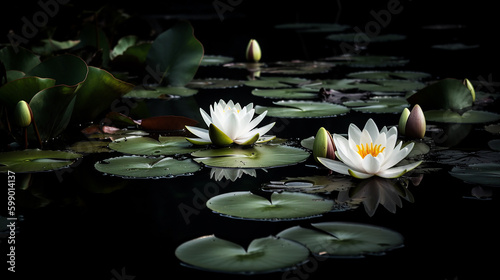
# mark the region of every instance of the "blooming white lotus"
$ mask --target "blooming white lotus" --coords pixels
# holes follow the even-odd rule
[[[254,128],[266,117],[267,110],[252,120],[255,110],[252,103],[242,108],[239,103],[234,104],[232,100],[226,102],[222,100],[210,106],[210,116],[200,107],[200,112],[209,129],[205,129],[191,126],[185,126],[189,131],[199,138],[185,138],[190,142],[194,144],[201,145],[213,144],[219,146],[226,146],[235,143],[239,145],[249,145],[274,138],[274,137],[263,138],[262,136],[270,130],[275,123],[272,123],[260,128]]]
[[[422,161],[417,162],[402,166],[393,167],[408,155],[413,150],[414,143],[411,143],[402,148],[402,141],[396,145],[398,131],[395,126],[388,130],[385,126],[379,131],[377,126],[373,120],[369,118],[362,132],[356,125],[350,124],[348,132],[348,139],[334,133],[333,138],[336,148],[336,156],[340,161],[320,157],[318,160],[328,168],[339,173],[352,176],[361,179],[377,176],[385,178],[396,178],[413,169],[419,165]]]

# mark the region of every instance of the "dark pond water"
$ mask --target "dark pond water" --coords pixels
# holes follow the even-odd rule
[[[95,162],[118,154],[100,154],[86,156],[67,171],[31,174],[32,185],[26,190],[16,189],[17,214],[21,215],[16,234],[16,276],[31,273],[42,279],[189,279],[213,277],[221,279],[493,279],[500,274],[496,266],[500,232],[498,226],[498,189],[465,182],[449,175],[449,171],[458,164],[499,161],[487,143],[499,136],[484,130],[484,123],[472,126],[463,140],[454,142],[452,147],[434,143],[446,136],[435,131],[428,131],[426,141],[432,150],[425,155],[421,182],[407,184],[407,193],[397,199],[401,204],[385,199],[370,216],[364,204],[377,198],[368,197],[352,210],[331,212],[308,219],[270,222],[228,218],[212,212],[204,203],[214,195],[241,190],[258,191],[264,184],[289,177],[328,176],[327,170],[315,168],[312,160],[291,166],[257,170],[255,176],[245,175],[235,181],[211,179],[209,168],[204,168],[190,176],[156,179],[126,179],[104,175],[93,168]],[[274,235],[292,226],[331,221],[346,221],[382,226],[400,233],[404,238],[404,246],[380,255],[370,255],[363,258],[324,258],[311,256],[306,264],[295,269],[258,275],[234,275],[199,270],[182,265],[173,252],[182,243],[198,237],[212,234],[245,246],[254,239]],[[390,55],[408,59],[409,63],[395,67],[355,68],[343,66],[335,67],[326,73],[300,76],[317,79],[344,78],[347,73],[365,70],[397,70],[422,71],[432,75],[425,82],[449,77],[458,79],[469,78],[484,92],[495,93],[497,88],[490,83],[496,79],[495,68],[488,63],[496,56],[478,23],[463,20],[470,25],[459,27],[444,24],[463,24],[457,15],[447,20],[425,19],[418,24],[413,21],[424,8],[410,5],[399,15],[395,15],[384,30],[407,35],[407,40],[392,42],[369,43],[361,54]],[[338,42],[325,40],[326,33],[300,33],[290,30],[275,30],[272,25],[304,20],[325,22],[330,14],[320,8],[319,19],[312,16],[310,7],[301,14],[298,3],[286,9],[262,9],[246,3],[225,13],[224,22],[217,18],[191,20],[197,36],[204,45],[206,54],[230,56],[241,62],[248,38],[256,37],[263,48],[264,62],[295,59],[316,60],[342,54]],[[271,133],[298,146],[300,140],[313,136],[321,126],[334,133],[346,133],[350,122],[362,127],[368,118],[373,118],[379,127],[397,125],[400,114],[375,114],[350,111],[347,115],[316,119],[279,119],[268,117],[262,123],[277,122]],[[198,107],[208,110],[208,105],[220,99],[230,99],[245,104],[269,105],[273,100],[252,96],[249,86],[227,89],[202,89],[194,96],[180,99],[147,101],[150,115],[176,114],[199,119]],[[388,5],[382,0],[380,6],[372,5],[355,14],[347,3],[341,21],[363,28],[374,19],[369,11],[385,9]],[[247,71],[211,66],[200,68],[197,78],[246,79]],[[446,43],[460,43],[480,46],[457,50],[443,50],[432,46]],[[486,106],[486,110],[499,112],[497,100]],[[333,199],[341,199],[338,190],[323,195]],[[168,25],[170,21],[156,18],[156,23]],[[421,28],[428,24],[443,24],[433,28]],[[443,149],[453,150],[450,154],[438,153]],[[6,248],[6,239],[2,239],[2,248]],[[190,209],[187,214],[179,209]],[[371,195],[384,195],[374,191]],[[263,15],[259,21],[258,10]]]

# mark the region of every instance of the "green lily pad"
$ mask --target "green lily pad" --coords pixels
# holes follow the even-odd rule
[[[394,79],[390,80],[371,80],[349,79],[342,79],[338,80],[323,80],[321,84],[311,86],[305,85],[305,87],[310,88],[326,88],[338,90],[343,90],[356,89],[360,91],[381,92],[405,92],[417,90],[424,88],[425,84],[417,81],[407,80],[398,80]]]
[[[333,23],[287,23],[283,24],[280,24],[273,26],[277,29],[292,29],[298,32],[310,33],[323,32],[340,32],[345,30],[349,28],[349,25],[345,25]]]
[[[188,265],[200,269],[228,273],[245,274],[268,273],[287,269],[300,264],[306,261],[309,255],[309,251],[303,245],[284,239],[278,238],[271,236],[264,238],[255,239],[245,248],[232,242],[217,237],[213,235],[208,235],[185,242],[176,248],[175,253],[176,257]]]
[[[17,46],[15,49],[13,46],[8,46],[0,49],[0,60],[4,65],[6,70],[17,70],[25,73],[29,71],[41,62],[39,57],[32,52],[22,47]]]
[[[185,137],[169,136],[159,136],[158,140],[148,137],[135,136],[137,137],[131,137],[121,138],[109,143],[109,148],[122,153],[138,155],[165,155],[186,154],[201,149],[192,146],[192,144],[185,140]]]
[[[390,79],[418,80],[430,77],[430,74],[422,72],[400,71],[363,71],[359,72],[356,72],[348,74],[347,77],[357,79],[379,80]]]
[[[333,116],[347,113],[350,109],[341,105],[324,102],[292,101],[278,101],[272,103],[279,106],[277,107],[273,107],[261,106],[257,105],[255,108],[257,114],[260,114],[267,110],[267,116],[275,117],[288,118],[310,118],[329,117]]]
[[[6,152],[0,154],[0,172],[5,172],[10,171],[18,173],[31,172],[50,171],[68,167],[77,159],[81,157],[81,155],[76,153],[61,151],[30,149],[27,150]]]
[[[13,110],[18,102],[21,100],[28,102],[33,98],[33,96],[42,90],[51,87],[55,85],[55,80],[50,78],[28,77],[24,77],[9,82],[0,87],[0,102],[5,105],[8,109]]]
[[[464,181],[472,184],[476,184],[489,186],[494,187],[500,187],[500,163],[478,163],[465,166],[457,166],[452,169],[449,174]]]
[[[189,22],[185,21],[180,21],[171,28],[161,34],[154,40],[148,53],[146,61],[149,67],[157,72],[159,71],[163,72],[162,80],[164,84],[176,87],[182,87],[192,80],[202,60],[204,51],[201,43],[195,38],[193,28]]]
[[[346,42],[356,42],[360,40],[364,40],[361,36],[360,38],[360,33],[342,33],[338,34],[332,34],[327,36],[326,39],[328,40]],[[400,41],[406,39],[406,35],[396,34],[383,34],[381,35],[373,36],[369,38],[369,43],[378,42],[385,42]]]
[[[281,220],[302,219],[320,215],[327,212],[331,211],[335,202],[317,195],[294,192],[272,192],[270,199],[245,191],[227,193],[215,196],[209,199],[206,204],[208,208],[218,213],[232,217],[256,220],[265,220],[274,221]]]
[[[491,147],[489,148],[495,151],[500,151],[500,139],[493,139],[495,140],[491,140],[488,142],[488,146]]]
[[[222,148],[202,150],[196,151],[191,154],[196,162],[205,164],[210,167],[235,168],[265,168],[286,166],[298,163],[304,161],[309,157],[309,153],[301,149],[289,146],[264,144],[257,144],[249,148],[245,147],[234,146]]]
[[[244,83],[246,86],[260,88],[289,88],[294,86],[298,86],[309,83],[310,81],[306,79],[293,77],[261,77],[261,78],[254,80],[245,81]]]
[[[500,120],[500,115],[492,112],[471,110],[467,111],[462,114],[449,110],[429,110],[424,112],[425,117],[427,121],[431,121],[447,123],[455,123],[468,124],[485,123],[494,122]]]
[[[47,59],[42,62],[30,70],[27,74],[27,76],[34,76],[44,78],[50,78],[55,79],[57,85],[75,86],[82,83],[86,79],[88,72],[88,65],[80,57],[72,55],[59,55]]]
[[[94,67],[88,67],[88,74],[82,85],[78,88],[76,96],[76,101],[73,113],[73,120],[81,122],[94,120],[100,114],[109,109],[110,105],[114,101],[133,89],[134,85],[120,80],[116,78],[110,73],[102,69]],[[99,99],[99,103],[95,101]]]
[[[443,109],[460,110],[472,106],[473,102],[473,97],[470,90],[465,86],[461,80],[453,79],[444,79],[425,87],[407,97],[409,103],[414,104],[418,104],[427,110],[434,109]]]
[[[210,66],[219,65],[231,62],[233,61],[233,58],[232,57],[217,55],[204,55],[202,60],[200,66]]]
[[[410,106],[405,98],[397,97],[375,97],[368,100],[352,101],[347,101],[342,104],[354,110],[362,112],[371,113],[401,113],[405,107],[406,108]]]
[[[388,67],[403,66],[407,64],[410,60],[403,58],[394,56],[372,55],[342,55],[328,58],[327,60],[334,62],[339,65],[343,65],[351,67],[361,68],[382,67]]]
[[[42,140],[48,140],[57,136],[64,131],[70,121],[76,98],[75,98],[77,86],[72,86],[59,85],[47,88],[41,91],[34,96],[29,103]],[[34,134],[31,134],[30,138],[34,138]],[[31,133],[33,130],[27,130]]]
[[[318,90],[311,90],[300,88],[287,88],[285,89],[256,89],[252,91],[252,94],[256,96],[275,99],[314,99],[318,98]]]
[[[403,246],[403,236],[397,232],[386,228],[371,225],[355,223],[337,222],[326,222],[313,224],[311,229],[298,226],[292,227],[281,232],[276,236],[296,241],[306,246],[315,254],[323,256],[342,257],[361,257],[365,255],[380,254],[392,249]]]
[[[261,73],[275,74],[288,75],[305,75],[325,73],[332,69],[332,68],[336,66],[334,63],[322,61],[310,61],[295,60],[291,61],[281,61],[277,62],[271,66],[259,69]]]
[[[199,90],[183,87],[159,87],[152,89],[136,88],[124,95],[123,97],[129,98],[150,99],[167,99],[173,96],[186,97],[196,94]]]
[[[185,87],[192,88],[215,89],[234,88],[242,86],[245,82],[237,80],[221,79],[193,79],[193,80],[189,82]]]
[[[179,160],[169,157],[154,157],[132,156],[122,156],[108,159],[97,162],[94,166],[97,170],[101,172],[126,178],[169,178],[182,175],[189,175],[199,170],[201,167],[190,159]]]

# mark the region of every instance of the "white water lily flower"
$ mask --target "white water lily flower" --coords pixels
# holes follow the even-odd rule
[[[210,106],[210,115],[200,108],[200,112],[209,129],[205,129],[191,126],[185,126],[188,130],[199,138],[185,138],[190,142],[199,145],[213,144],[219,146],[226,146],[235,143],[241,145],[250,145],[256,143],[259,139],[263,140],[261,137],[271,129],[275,123],[272,123],[260,128],[255,127],[263,120],[267,113],[267,110],[252,120],[255,110],[252,103],[242,108],[239,103],[234,104],[232,100],[226,102],[221,100]],[[269,140],[275,137],[269,137],[264,139]]]
[[[348,139],[338,134],[334,134],[333,138],[336,148],[336,156],[341,161],[318,157],[319,161],[328,168],[339,173],[352,176],[361,179],[377,176],[385,178],[396,178],[413,169],[419,165],[422,161],[417,162],[402,166],[393,167],[408,155],[413,148],[414,144],[413,142],[401,149],[402,141],[396,145],[398,135],[397,128],[393,127],[388,130],[385,126],[379,131],[377,126],[373,120],[369,118],[362,132],[356,125],[350,124],[348,132]]]

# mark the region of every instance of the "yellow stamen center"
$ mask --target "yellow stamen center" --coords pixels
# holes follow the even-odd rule
[[[385,147],[381,147],[381,144],[375,145],[374,147],[373,143],[370,143],[370,146],[367,142],[364,147],[363,144],[355,146],[358,148],[358,154],[360,154],[362,158],[363,158],[369,154],[370,154],[374,157],[375,157],[380,153],[384,151]]]

